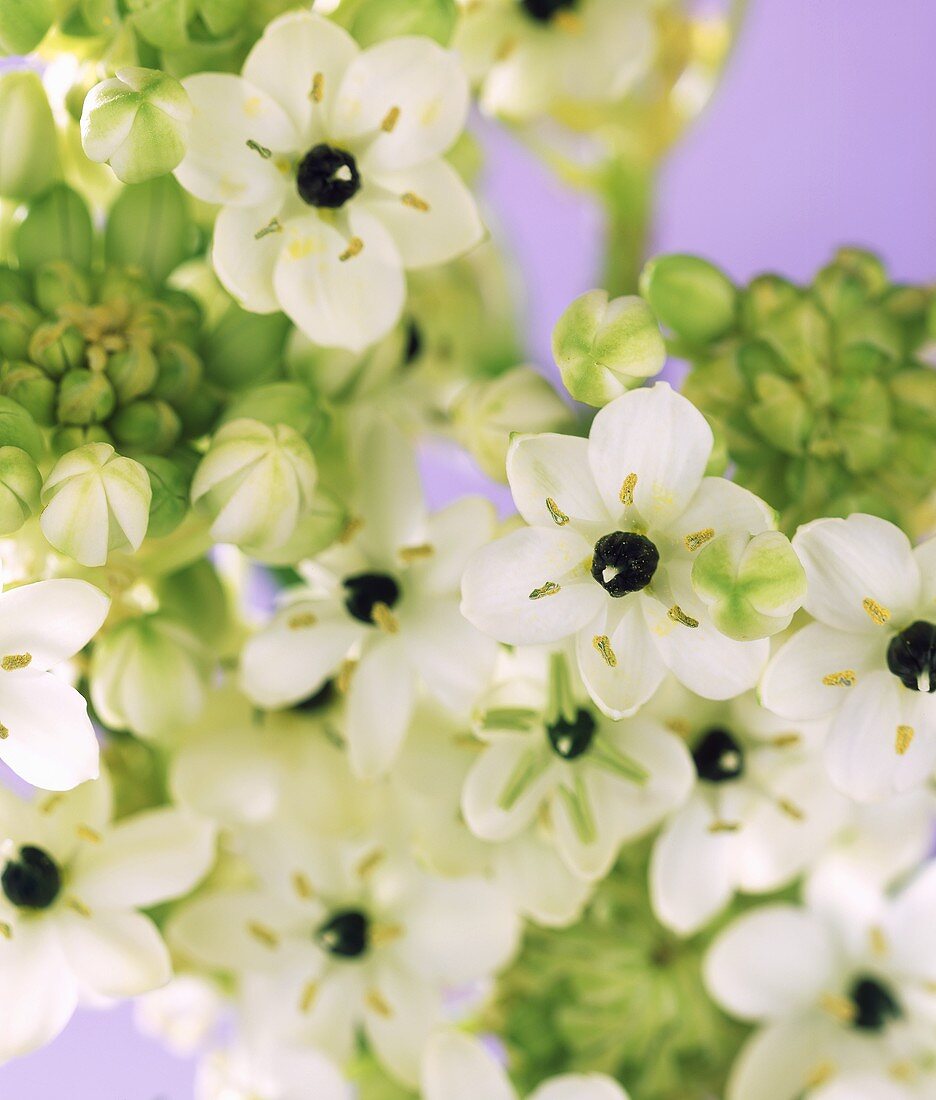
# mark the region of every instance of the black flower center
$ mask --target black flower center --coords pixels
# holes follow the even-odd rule
[[[889,669],[908,689],[936,694],[936,624],[924,621],[916,621],[891,639],[887,652],[887,664]]]
[[[854,1027],[863,1030],[875,1032],[883,1031],[889,1022],[901,1018],[903,1014],[902,1008],[889,988],[872,977],[859,977],[854,982],[849,993],[849,998],[853,1003],[855,1011],[853,1022]]]
[[[331,954],[343,958],[359,958],[369,949],[370,927],[368,916],[357,910],[339,911],[317,930],[315,937],[320,946]]]
[[[716,783],[738,779],[744,774],[744,750],[731,734],[720,728],[713,728],[702,735],[693,751],[693,758],[699,778],[705,781]]]
[[[642,534],[616,531],[601,537],[595,545],[591,569],[592,575],[597,582],[602,585],[611,596],[617,598],[644,589],[651,583],[659,563],[660,555],[654,543]]]
[[[361,179],[354,156],[345,151],[323,143],[315,146],[307,153],[298,166],[296,183],[299,195],[309,205],[320,208],[336,209],[341,207],[357,193],[361,186]]]
[[[334,679],[326,681],[318,691],[293,705],[292,709],[306,713],[314,713],[326,709],[337,698],[338,694]]]
[[[18,859],[12,859],[7,862],[0,877],[0,884],[8,900],[14,905],[20,908],[38,910],[49,908],[55,901],[61,889],[61,875],[57,864],[45,850],[32,846],[25,846],[20,849]]]
[[[383,604],[389,609],[393,608],[399,599],[400,591],[398,583],[389,575],[376,573],[364,573],[345,578],[343,584],[347,592],[345,605],[350,614],[361,622],[370,623],[374,621],[373,613],[376,605]]]
[[[578,5],[579,0],[520,0],[520,4],[529,16],[538,21],[546,23],[552,20],[557,13],[567,10],[574,10]]]
[[[552,748],[556,754],[567,760],[572,760],[587,752],[593,740],[596,729],[596,722],[592,714],[580,708],[571,722],[561,718],[546,727],[547,734]]]

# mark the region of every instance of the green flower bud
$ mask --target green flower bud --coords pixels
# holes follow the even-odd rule
[[[222,423],[226,424],[232,421],[246,418],[259,421],[271,427],[281,424],[287,425],[303,436],[310,438],[323,421],[323,413],[316,398],[304,386],[294,383],[282,382],[262,386],[246,392],[232,403],[225,412]]]
[[[254,387],[278,376],[291,326],[285,315],[277,313],[265,315],[250,313],[233,303],[217,324],[208,334],[203,347],[203,356],[206,375],[213,382],[227,390],[241,390],[247,387]]]
[[[113,439],[108,430],[99,424],[93,424],[86,426],[60,426],[54,429],[51,439],[52,450],[56,457],[61,457],[71,451],[89,444],[101,443],[113,447]]]
[[[738,296],[735,287],[725,274],[709,262],[691,255],[670,254],[655,258],[646,265],[640,278],[640,293],[649,303],[661,323],[687,342],[698,345],[711,343],[731,330],[736,323]]]
[[[105,371],[115,391],[117,404],[123,406],[151,392],[159,373],[159,366],[155,355],[147,346],[133,346],[109,356]]]
[[[896,424],[900,427],[921,429],[936,435],[936,370],[914,370],[897,373],[890,381],[890,390],[894,405],[894,415]]]
[[[51,426],[55,421],[55,411],[57,386],[41,369],[30,363],[13,361],[4,364],[0,371],[0,393],[11,398],[29,413],[36,423],[45,426]]]
[[[21,55],[33,51],[40,43],[56,18],[57,10],[56,0],[5,0],[0,6],[0,47],[8,54]]]
[[[167,288],[161,292],[161,300],[158,304],[165,306],[171,319],[171,332],[176,340],[193,346],[202,341],[202,329],[204,314],[200,305],[192,296],[183,291]]]
[[[54,314],[62,305],[81,304],[88,305],[92,299],[91,281],[88,275],[73,264],[66,261],[51,260],[41,265],[35,274],[34,283],[35,300],[40,309],[47,314]]]
[[[357,41],[365,48],[386,39],[403,35],[418,35],[432,38],[444,45],[449,45],[458,17],[458,6],[454,0],[362,0],[355,9],[349,29]]]
[[[8,397],[0,397],[0,446],[22,449],[36,462],[41,461],[46,451],[42,433],[29,413],[15,401]]]
[[[706,605],[717,628],[728,637],[738,640],[752,640],[769,636],[786,629],[805,598],[807,585],[805,571],[788,539],[778,531],[769,531],[756,535],[733,534],[716,537],[699,551],[692,569],[692,586]]]
[[[604,290],[594,290],[576,299],[559,320],[552,334],[552,350],[566,388],[575,399],[598,408],[661,371],[666,359],[666,347],[653,313],[645,301],[637,296],[621,297],[611,301]]]
[[[138,460],[149,474],[152,492],[147,535],[152,538],[160,538],[169,534],[178,527],[188,513],[191,473],[169,458],[157,455],[139,455]]]
[[[38,195],[61,176],[58,154],[58,138],[50,107],[41,79],[33,71],[14,71],[0,75],[0,131],[3,135],[3,155],[0,159],[0,196],[19,201],[28,200]]]
[[[190,43],[187,28],[191,0],[162,0],[156,3],[151,0],[128,0],[128,7],[133,14],[134,28],[142,39],[151,45],[164,50],[177,50]]]
[[[5,536],[17,531],[28,518],[38,510],[42,479],[36,462],[22,449],[12,446],[0,446],[0,535]]]
[[[176,412],[164,401],[149,398],[132,402],[118,411],[111,421],[109,426],[118,444],[126,448],[158,455],[168,451],[177,441],[181,433],[181,423]]]
[[[519,366],[494,379],[474,381],[467,386],[456,403],[452,413],[454,430],[457,438],[471,453],[486,475],[501,482],[506,480],[505,462],[512,432],[530,433],[559,431],[569,427],[572,419],[570,412],[548,381],[529,366]]]
[[[802,291],[789,281],[777,275],[764,275],[754,279],[741,294],[740,309],[741,323],[746,331],[755,331],[773,315],[791,306],[802,297]]]
[[[140,183],[171,172],[183,160],[193,109],[187,93],[179,81],[161,71],[136,67],[117,69],[116,77],[102,82],[92,89],[85,101],[80,123],[83,148],[91,161],[109,163],[118,178],[128,184]]]
[[[47,373],[56,378],[62,376],[66,371],[77,370],[84,363],[86,343],[82,333],[75,327],[64,321],[41,323],[34,331],[29,342],[29,358]]]
[[[182,424],[183,432],[186,438],[196,439],[210,432],[217,423],[221,407],[221,402],[207,386],[201,386],[183,406],[176,410]]]
[[[191,397],[200,384],[203,373],[203,364],[198,355],[185,345],[177,342],[171,342],[162,346],[157,353],[158,367],[158,377],[153,388],[153,394],[175,406],[184,405]]]
[[[172,272],[198,249],[200,241],[197,229],[189,210],[188,199],[178,182],[171,176],[160,177],[124,188],[110,209],[105,232],[105,256],[109,262],[144,272],[154,283],[161,285]]]
[[[5,302],[0,307],[0,358],[8,360],[26,359],[29,353],[29,341],[32,333],[42,320],[41,315],[31,306],[24,302]]]
[[[5,265],[0,265],[0,303],[15,302],[30,303],[32,299],[32,293],[30,281],[27,275],[23,272],[16,270]]]
[[[795,385],[778,376],[764,373],[758,376],[754,382],[755,401],[748,410],[748,416],[764,439],[785,453],[796,455],[802,452],[813,425],[813,413]]]
[[[106,421],[116,407],[116,395],[110,382],[104,374],[83,369],[69,370],[62,378],[58,392],[57,415],[58,422],[65,425],[85,425]]]
[[[889,282],[887,271],[880,257],[869,251],[853,247],[843,247],[836,252],[833,265],[850,274],[860,281],[868,297],[880,295],[888,288]]]
[[[117,549],[136,551],[146,534],[152,492],[148,473],[138,462],[117,454],[112,447],[101,442],[83,446],[64,455],[57,461],[43,487],[41,497],[45,507],[39,520],[43,533],[53,547],[88,567],[105,565],[109,551]]]
[[[32,203],[27,215],[17,228],[14,241],[16,253],[21,269],[35,271],[49,260],[68,260],[84,271],[91,266],[94,238],[94,231],[88,206],[78,193],[64,184],[57,184],[45,192]]]
[[[130,270],[120,267],[108,266],[98,282],[97,298],[101,303],[115,305],[127,308],[147,303],[153,294],[153,287],[142,270]]]
[[[315,489],[307,512],[301,516],[292,535],[281,545],[274,547],[251,548],[251,555],[268,565],[290,568],[298,561],[314,558],[336,542],[347,529],[349,516],[347,508],[332,496],[319,488]]]

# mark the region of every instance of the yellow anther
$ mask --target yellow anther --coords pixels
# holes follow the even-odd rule
[[[634,504],[634,491],[636,487],[638,479],[636,473],[632,472],[626,476],[622,484],[619,496],[620,502],[626,506],[630,506]]]
[[[690,628],[696,628],[700,625],[699,621],[686,614],[678,605],[674,605],[667,611],[667,616],[673,621]]]
[[[11,925],[5,922],[0,922],[0,936],[8,940],[12,938],[13,932]]]
[[[39,808],[43,814],[49,814],[55,810],[60,805],[64,799],[64,793],[56,793],[49,796],[42,801]]]
[[[70,897],[67,901],[67,906],[83,918],[91,918],[91,910],[82,902],[78,898]]]
[[[497,49],[495,56],[495,60],[499,62],[508,59],[516,49],[519,43],[517,37],[508,37],[503,40]]]
[[[815,1067],[808,1073],[805,1084],[808,1088],[816,1088],[828,1082],[834,1078],[838,1071],[836,1065],[831,1062],[822,1062]]]
[[[563,526],[569,523],[570,517],[561,510],[553,498],[547,496],[545,503],[552,519],[557,526]]]
[[[850,669],[846,669],[825,675],[822,679],[822,683],[826,686],[839,687],[851,687],[856,683],[857,675],[855,671]]]
[[[357,875],[361,878],[367,878],[386,858],[386,852],[378,848],[364,856],[358,865],[357,870]]]
[[[288,628],[291,630],[297,630],[313,626],[318,622],[317,617],[312,611],[303,611],[292,614],[287,621]]]
[[[338,542],[344,545],[350,543],[353,539],[364,527],[364,520],[358,517],[353,517],[348,519],[338,537]]]
[[[324,97],[325,83],[325,75],[321,72],[316,72],[314,76],[310,93],[311,100],[316,103],[321,103]]]
[[[686,738],[692,733],[692,727],[688,720],[680,718],[674,718],[665,722],[666,727],[681,737]]]
[[[684,543],[687,549],[691,552],[697,551],[699,549],[715,537],[715,532],[714,528],[708,527],[692,533],[685,536]]]
[[[553,20],[554,24],[561,30],[566,33],[576,35],[582,32],[584,24],[581,15],[576,12],[569,10],[560,10],[554,15]]]
[[[88,841],[92,843],[100,843],[102,839],[100,833],[85,824],[77,824],[75,832],[80,839]]]
[[[399,550],[399,556],[402,562],[408,564],[433,557],[435,549],[431,544],[426,543],[409,547],[405,547]]]
[[[617,666],[617,657],[611,645],[608,635],[596,635],[593,639],[593,645],[608,665],[613,668]]]
[[[913,727],[906,725],[898,725],[896,733],[895,748],[898,755],[905,755],[909,749],[915,736],[915,732]]]
[[[430,208],[430,204],[424,199],[412,192],[405,192],[401,197],[402,204],[420,212],[429,212]]]
[[[252,921],[247,923],[247,929],[248,933],[264,946],[272,950],[277,949],[280,943],[280,939],[276,932],[260,922]]]
[[[776,748],[788,748],[798,746],[801,742],[801,736],[797,733],[790,733],[777,734],[770,743]]]
[[[880,926],[873,926],[869,931],[869,939],[872,952],[879,957],[883,957],[887,955],[889,951],[888,943],[884,932]]]
[[[363,251],[364,243],[360,238],[355,236],[350,239],[346,249],[339,257],[340,262],[346,262],[360,254]]]
[[[542,587],[534,589],[529,596],[529,600],[536,600],[559,593],[561,589],[557,583],[552,581],[547,581]]]
[[[712,834],[730,834],[737,833],[741,828],[741,824],[737,822],[733,822],[722,820],[715,820],[708,826],[708,832]]]
[[[344,660],[341,664],[335,679],[336,686],[339,692],[343,694],[347,693],[350,687],[351,680],[358,663],[356,660],[348,658]]]
[[[856,1007],[850,999],[840,994],[824,993],[820,999],[820,1008],[838,1022],[845,1024],[853,1023],[856,1013]]]
[[[303,871],[297,871],[292,874],[291,879],[294,891],[302,900],[309,900],[315,897],[315,890],[308,876]]]
[[[399,940],[404,934],[404,930],[402,926],[394,924],[390,925],[378,924],[371,929],[370,936],[370,943],[377,948],[385,947]]]
[[[270,235],[282,232],[284,228],[277,218],[274,218],[254,234],[254,240],[260,240]]]
[[[888,1073],[894,1080],[904,1083],[909,1083],[915,1080],[917,1076],[917,1071],[915,1066],[909,1061],[891,1063],[888,1069]]]
[[[272,156],[272,152],[269,148],[264,146],[252,139],[248,139],[246,142],[247,147],[258,154],[264,159],[270,159]]]
[[[9,730],[4,724],[0,723],[0,740],[6,740],[9,736]]]
[[[397,634],[399,631],[399,621],[390,608],[386,603],[378,601],[373,606],[371,614],[372,619],[376,626],[385,633],[390,634]]]
[[[401,113],[401,109],[397,106],[393,106],[387,113],[381,123],[381,130],[387,133],[393,132],[399,120]]]
[[[0,667],[5,671],[10,671],[22,669],[28,666],[32,660],[32,654],[28,653],[4,655],[0,663]]]
[[[862,606],[864,610],[872,620],[878,625],[885,625],[891,617],[891,611],[870,597],[866,597],[862,602]]]
[[[319,989],[318,983],[314,981],[310,981],[304,986],[300,1000],[300,1010],[304,1015],[310,1012],[318,995]]]
[[[784,798],[780,798],[777,803],[779,809],[789,817],[794,820],[800,822],[805,819],[805,815],[803,811],[792,802]]]
[[[385,1018],[391,1018],[393,1015],[393,1011],[388,1003],[375,988],[367,992],[365,999],[366,1005],[379,1015]]]

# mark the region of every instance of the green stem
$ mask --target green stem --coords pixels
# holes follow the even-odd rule
[[[611,297],[637,293],[640,272],[649,251],[655,207],[654,198],[657,172],[655,165],[642,159],[619,156],[610,161],[601,176],[599,187],[606,211],[606,249],[603,285]]]

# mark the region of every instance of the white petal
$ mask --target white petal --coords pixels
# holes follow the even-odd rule
[[[405,282],[400,258],[393,240],[378,220],[363,210],[352,208],[349,217],[351,231],[364,246],[357,255],[348,255],[349,241],[315,214],[289,220],[283,235],[283,246],[274,270],[274,285],[281,308],[308,337],[318,344],[361,351],[388,333],[401,315],[405,298]]]
[[[932,932],[933,915],[936,911],[936,864],[928,863],[895,899],[890,912],[885,934],[890,947],[893,968],[913,981],[923,980],[930,982],[936,980],[936,945]]]
[[[353,671],[348,695],[346,729],[350,762],[358,778],[374,778],[390,768],[403,743],[412,714],[415,696],[415,675],[399,638],[389,638],[376,643],[367,651]]]
[[[29,1052],[49,1042],[62,1031],[74,1012],[77,1001],[77,988],[62,952],[53,922],[47,919],[18,922],[11,939],[0,938],[0,986],[4,1005],[3,1026],[0,1030],[0,1064]]]
[[[365,51],[349,66],[338,92],[332,113],[331,136],[339,143],[372,134],[377,135],[362,161],[363,171],[395,171],[424,162],[447,151],[465,126],[470,99],[467,79],[455,54],[424,37],[407,36],[387,40]],[[394,127],[385,129],[382,125],[393,107],[400,110]]]
[[[433,1036],[427,1047],[422,1069],[421,1089],[424,1100],[504,1100],[517,1100],[516,1095],[504,1072],[479,1041],[458,1032],[446,1031]]]
[[[684,686],[706,699],[729,699],[753,688],[757,683],[769,658],[770,644],[767,638],[754,641],[737,641],[722,634],[709,622],[704,619],[694,628],[672,620],[664,606],[651,598],[642,598],[641,605],[652,639],[668,668]]]
[[[546,842],[534,828],[508,843],[499,845],[494,854],[495,875],[498,882],[510,895],[519,909],[532,920],[547,927],[566,927],[579,919],[593,891],[593,885],[571,872],[559,856],[552,844]]]
[[[602,1075],[593,1074],[588,1076],[572,1075],[562,1076],[541,1086],[532,1093],[529,1100],[628,1100],[627,1094],[614,1080]]]
[[[850,1075],[838,1078],[828,1085],[809,1095],[811,1100],[913,1100],[913,1094],[902,1085],[884,1076]]]
[[[289,625],[304,622],[299,616],[320,614],[318,605],[297,603],[285,609],[268,628],[248,640],[242,655],[240,677],[241,686],[250,699],[262,706],[271,708],[287,706],[313,695],[335,673],[352,648],[365,635],[366,627],[335,611],[310,625]]]
[[[641,764],[650,775],[644,786],[636,786],[624,780],[614,780],[617,825],[623,838],[628,840],[638,837],[659,823],[662,818],[685,801],[694,786],[696,773],[691,756],[683,740],[654,722],[639,716],[609,728],[606,723],[603,735],[625,754]]]
[[[554,831],[557,848],[565,863],[572,871],[588,881],[597,881],[607,876],[617,856],[621,843],[616,811],[616,800],[621,796],[621,785],[594,769],[589,769],[580,778],[579,796],[585,803],[593,825],[593,838],[583,838],[563,797],[554,797],[550,809],[550,818]]]
[[[0,744],[0,758],[25,781],[46,790],[69,790],[99,775],[99,747],[83,696],[65,681],[50,672],[27,677],[17,676],[0,681],[0,720],[8,732]]]
[[[430,1035],[441,1019],[441,999],[435,989],[408,970],[383,965],[374,989],[386,1006],[388,1013],[367,1009],[365,1020],[366,1034],[384,1068],[401,1083],[413,1087],[417,1084],[424,1052]]]
[[[880,654],[876,639],[835,629],[820,623],[809,623],[783,644],[767,665],[759,689],[760,702],[768,709],[789,719],[800,720],[816,719],[832,713],[878,665]]]
[[[412,446],[395,425],[380,420],[367,430],[360,442],[355,461],[359,484],[357,505],[365,523],[357,539],[373,563],[382,565],[394,573],[401,563],[397,553],[403,548],[423,545],[426,541],[428,517],[415,452]]]
[[[430,693],[454,713],[466,714],[493,677],[499,647],[494,640],[481,633],[464,618],[454,600],[434,596],[408,608],[404,617],[401,613],[401,636],[411,664],[416,669]]]
[[[528,524],[548,527],[557,521],[546,502],[551,499],[561,518],[566,515],[573,524],[577,521],[612,523],[611,519],[595,483],[588,457],[589,442],[585,439],[553,433],[520,436],[512,441],[507,456],[507,475],[515,505]]]
[[[746,1042],[733,1066],[726,1093],[727,1100],[799,1100],[824,1066],[841,1064],[841,1028],[816,1015],[773,1025],[756,1033]],[[839,1034],[832,1034],[833,1026]]]
[[[932,617],[936,612],[936,535],[916,546],[913,552],[922,580],[921,605],[925,613]]]
[[[211,823],[189,812],[172,808],[164,808],[139,813],[122,820],[106,833],[100,843],[87,843],[72,870],[72,887],[77,896],[91,908],[147,908],[185,894],[195,887],[213,865],[215,854],[215,828]]]
[[[866,600],[872,600],[898,621],[912,613],[920,597],[920,574],[907,536],[891,523],[871,515],[855,514],[846,519],[821,519],[801,527],[793,539],[793,545],[807,572],[808,590],[805,607],[818,620],[843,631],[879,632],[887,628],[874,620],[864,605]]]
[[[704,417],[687,399],[676,393],[664,382],[625,394],[599,411],[592,425],[589,441],[589,458],[595,480],[611,515],[621,515],[625,508],[620,499],[624,480],[634,474],[637,479],[633,491],[634,506],[644,521],[652,526],[667,526],[686,509],[698,490],[713,446],[713,434]]]
[[[675,534],[681,538],[707,528],[712,528],[716,536],[731,532],[755,534],[775,528],[775,516],[773,510],[755,494],[735,483],[719,477],[705,477],[685,511],[680,515],[675,526]]]
[[[833,979],[837,960],[835,946],[825,925],[808,911],[787,904],[774,904],[757,909],[737,919],[718,937],[707,955],[704,968],[707,987],[717,1002],[734,1016],[747,1021],[774,1020],[803,1010],[814,1004]]]
[[[190,97],[194,111],[186,155],[174,172],[180,183],[196,197],[210,203],[256,206],[286,194],[286,179],[277,166],[275,154],[296,152],[300,140],[289,116],[266,92],[237,76],[220,73],[200,73],[184,79],[183,84]],[[252,142],[275,155],[266,157],[248,144]]]
[[[566,529],[528,528],[516,531],[481,549],[470,562],[464,576],[462,611],[466,618],[484,632],[507,644],[533,644],[558,641],[574,633],[595,618],[607,595],[585,570],[591,559],[591,547],[576,532]],[[531,593],[549,582],[560,585],[560,591],[540,598],[531,598]]]
[[[605,601],[597,618],[577,635],[576,648],[580,673],[591,697],[604,713],[615,719],[633,714],[655,691],[665,676],[665,665],[649,635],[638,599],[625,598],[619,601]],[[610,664],[595,644],[596,640],[606,637],[609,642],[615,663]]]
[[[501,797],[523,761],[536,757],[545,750],[536,744],[535,737],[512,736],[499,739],[486,746],[467,776],[462,796],[462,808],[466,822],[474,834],[488,841],[502,841],[517,835],[532,822],[544,799],[554,787],[556,781],[553,769],[544,766],[534,781],[530,782],[509,808],[501,806]]]
[[[288,112],[304,145],[310,146],[323,135],[324,118],[348,67],[360,51],[351,36],[334,22],[311,13],[303,11],[288,13],[270,22],[247,58],[243,70],[244,78],[267,93]],[[320,90],[320,99],[311,95],[314,78]]]
[[[279,199],[264,205],[243,207],[230,205],[221,209],[215,220],[212,250],[212,260],[216,274],[226,289],[249,311],[259,313],[277,312],[280,308],[274,285],[273,273],[283,245],[283,232],[262,232],[270,225],[280,206]]]
[[[273,896],[254,891],[244,890],[239,892],[225,892],[199,896],[174,912],[167,930],[167,937],[176,952],[207,967],[224,970],[243,971],[271,969],[278,963],[287,947],[282,941],[252,934],[251,927],[271,931],[275,937],[279,936],[283,919],[282,907]]]
[[[30,672],[48,670],[72,657],[92,639],[103,623],[110,605],[110,599],[96,587],[84,581],[69,579],[52,579],[5,590],[0,596],[0,655],[29,653],[31,659],[27,667]]]
[[[436,594],[460,592],[462,576],[472,555],[494,538],[497,520],[496,510],[491,502],[480,496],[464,496],[433,514],[428,521],[428,540],[433,550],[432,557],[426,561],[420,580],[421,587]]]
[[[105,997],[131,997],[160,987],[169,981],[172,971],[168,951],[155,925],[149,918],[137,913],[100,910],[85,916],[65,910],[57,918],[63,950],[74,973],[84,988]]]

